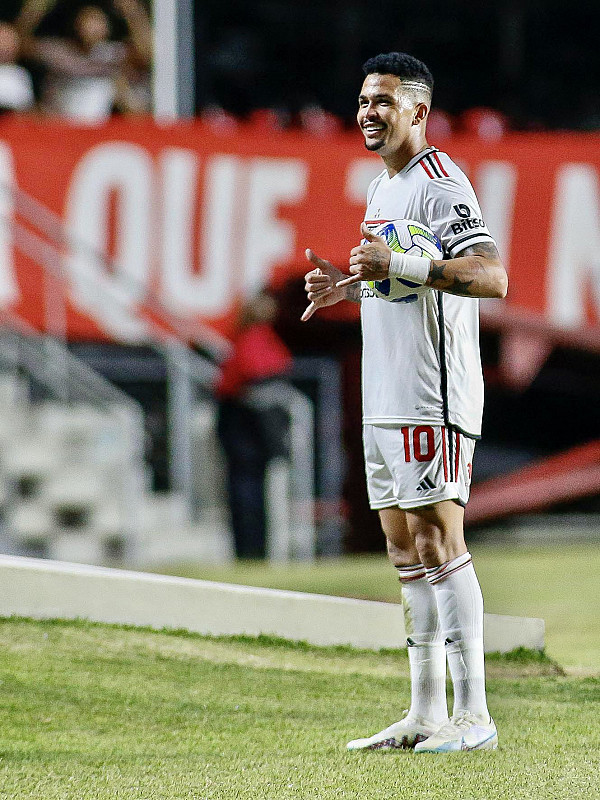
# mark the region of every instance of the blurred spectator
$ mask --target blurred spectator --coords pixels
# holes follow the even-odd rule
[[[128,39],[124,42],[112,41],[110,20],[106,12],[99,6],[91,4],[81,7],[75,12],[70,36],[34,38],[33,34],[41,20],[55,4],[57,0],[26,0],[16,24],[24,41],[24,53],[45,68],[41,105],[44,110],[87,122],[104,121],[115,108],[125,111],[148,110],[147,74],[151,59],[151,32],[149,18],[139,0],[111,0],[114,11],[123,18],[128,30]]]
[[[152,95],[151,74],[150,70],[152,62],[152,32],[150,20],[145,8],[138,0],[113,0],[114,7],[119,12],[127,27],[129,34],[127,56],[117,82],[117,94],[115,100],[116,110],[123,113],[150,113],[152,109]]]
[[[320,106],[316,104],[305,105],[300,111],[299,117],[301,128],[312,135],[318,137],[326,137],[341,132],[343,126],[341,120],[332,113],[325,110]]]
[[[429,113],[427,123],[427,136],[433,141],[450,137],[453,132],[453,124],[452,117],[445,111],[438,109],[432,109]]]
[[[473,108],[464,112],[461,116],[460,120],[462,129],[467,133],[474,135],[481,139],[489,140],[493,141],[502,138],[509,130],[508,118],[500,112],[489,108]]]
[[[272,326],[277,312],[277,303],[271,295],[264,291],[242,307],[234,342],[234,350],[222,367],[222,373],[215,390],[219,401],[218,432],[226,457],[228,478],[229,504],[237,558],[264,558],[266,551],[265,475],[268,462],[275,457],[286,453],[286,420],[272,408],[259,408],[252,397],[256,389],[267,382],[281,379],[291,366],[291,354]]]
[[[282,131],[290,126],[291,116],[286,109],[274,108],[257,108],[249,115],[248,120],[256,131],[260,131],[265,133]]]
[[[33,81],[30,74],[24,67],[17,64],[20,52],[20,37],[14,26],[0,21],[0,112],[7,111],[22,111],[30,109],[34,103]]]
[[[239,128],[240,124],[237,118],[220,106],[211,104],[204,108],[199,115],[199,119],[211,129],[215,134],[231,134],[236,132]]]

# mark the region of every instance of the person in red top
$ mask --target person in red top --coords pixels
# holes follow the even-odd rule
[[[264,290],[244,306],[241,311],[231,354],[223,364],[221,374],[215,388],[219,404],[217,431],[226,456],[229,501],[236,556],[240,558],[264,558],[266,553],[266,518],[264,498],[265,474],[268,461],[274,456],[285,454],[286,421],[281,418],[276,410],[259,408],[251,402],[252,390],[266,382],[280,379],[286,375],[292,364],[291,354],[274,329],[273,324],[277,311],[276,300]]]

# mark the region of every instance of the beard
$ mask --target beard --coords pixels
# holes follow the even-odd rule
[[[387,126],[380,130],[380,138],[376,139],[365,138],[364,142],[366,150],[373,152],[377,151],[386,145],[388,130]]]
[[[373,142],[367,142],[365,139],[365,148],[370,151],[376,151],[383,147],[385,143],[384,139]]]

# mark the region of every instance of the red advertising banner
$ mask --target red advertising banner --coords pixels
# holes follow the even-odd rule
[[[239,133],[218,135],[196,121],[163,127],[147,120],[115,120],[101,127],[81,127],[35,119],[4,118],[0,123],[0,307],[10,308],[39,328],[46,326],[62,297],[69,335],[76,338],[107,337],[130,342],[151,338],[160,306],[192,328],[207,326],[226,335],[237,304],[264,285],[306,272],[305,247],[345,268],[350,249],[358,242],[367,186],[383,165],[378,157],[365,151],[358,133],[321,139],[293,132],[276,133],[243,127]],[[465,168],[479,196],[485,218],[509,270],[510,288],[506,303],[569,329],[596,326],[600,318],[600,134],[515,134],[493,143],[459,137],[434,143]],[[42,241],[60,240],[49,279],[38,263],[52,260],[31,232],[40,227]],[[65,228],[59,236],[57,224],[30,197],[54,213]],[[148,312],[149,298],[154,298],[154,312]]]

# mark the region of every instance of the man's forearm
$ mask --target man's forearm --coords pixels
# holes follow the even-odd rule
[[[138,58],[148,65],[151,63],[153,53],[152,34],[152,30],[149,18],[143,5],[136,0],[122,0],[115,5],[121,12],[128,26],[131,43]]]
[[[51,8],[56,5],[57,0],[26,0],[22,7],[20,12],[14,22],[14,24],[22,38],[26,38],[33,34],[35,29],[42,19]]]
[[[436,289],[461,296],[485,298],[502,298],[506,296],[508,284],[506,272],[499,258],[495,247],[478,245],[473,247],[478,250],[472,253],[466,250],[458,258],[442,261],[432,261],[426,285]]]

